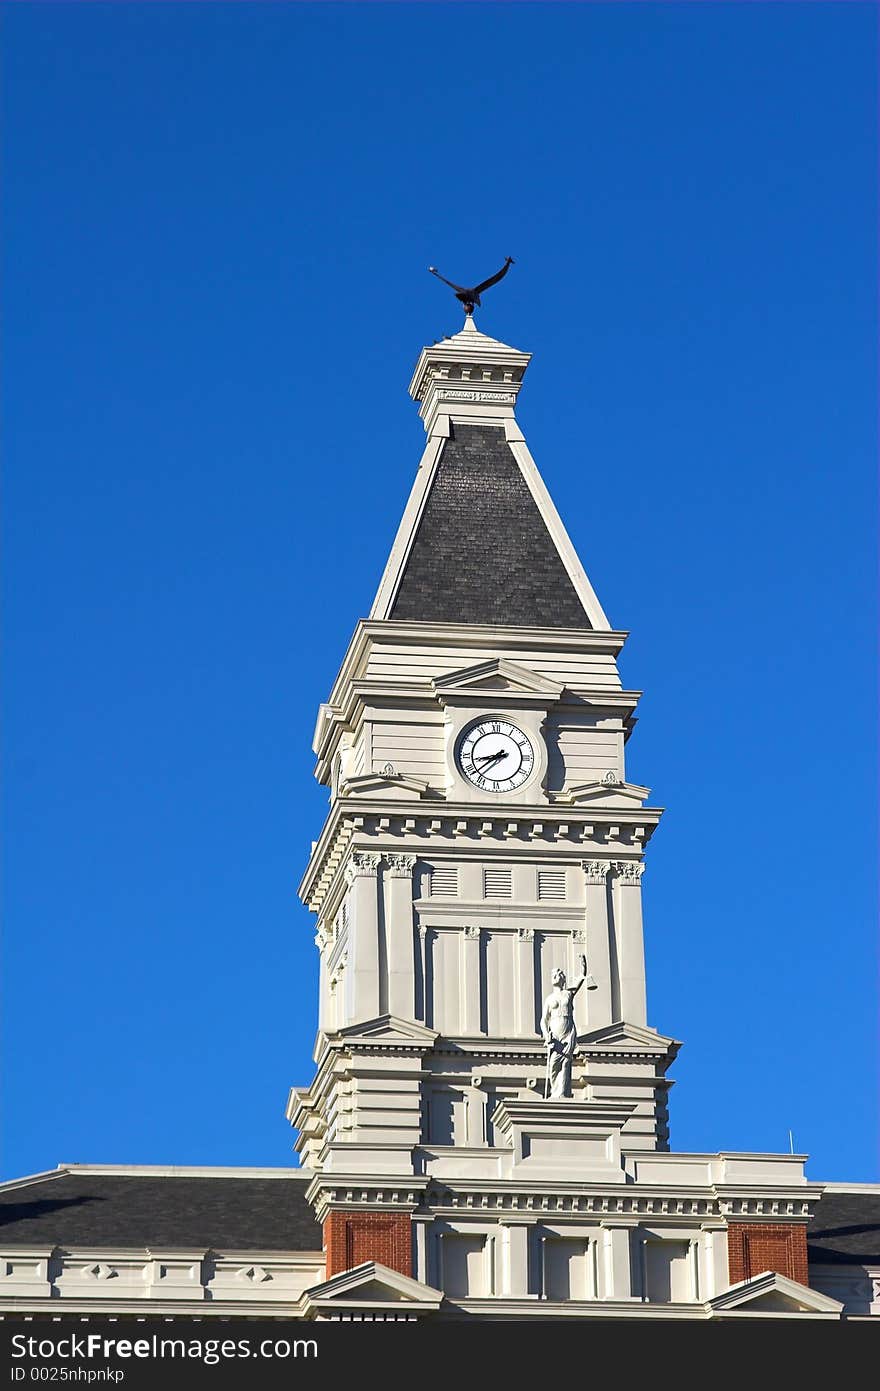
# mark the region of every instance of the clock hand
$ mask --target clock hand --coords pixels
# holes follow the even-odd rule
[[[483,763],[484,767],[483,772],[489,764],[494,763],[505,757],[507,751],[501,750],[492,755],[482,757],[484,758],[474,760],[475,763]]]

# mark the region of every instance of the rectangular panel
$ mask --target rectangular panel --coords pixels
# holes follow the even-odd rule
[[[662,1303],[677,1302],[692,1302],[693,1298],[688,1241],[648,1240],[645,1244],[645,1265],[646,1291],[649,1301]]]
[[[545,1294],[547,1298],[561,1301],[571,1299],[583,1300],[593,1297],[590,1275],[590,1241],[585,1238],[546,1238],[544,1244],[545,1276]]]
[[[432,1090],[429,1099],[429,1143],[437,1145],[465,1144],[467,1140],[467,1121],[466,1102],[462,1092],[451,1088],[437,1088]]]
[[[427,943],[429,955],[428,1026],[447,1034],[458,1034],[461,1026],[460,975],[460,951],[459,932],[455,929],[447,931],[430,931]]]
[[[610,770],[621,774],[621,735],[619,731],[585,727],[578,728],[564,727],[550,733],[548,740],[548,786],[554,788],[601,780],[602,775]]]
[[[515,935],[510,932],[484,932],[485,950],[485,965],[483,974],[484,1010],[483,1028],[489,1037],[509,1037],[514,1035],[516,1030],[515,1007]]]
[[[566,1135],[561,1139],[554,1136],[525,1134],[523,1138],[522,1147],[523,1164],[530,1164],[543,1169],[556,1169],[577,1176],[579,1169],[594,1170],[609,1167],[609,1146],[607,1138],[600,1136],[584,1136]]]
[[[484,1236],[468,1236],[456,1234],[444,1234],[441,1238],[442,1251],[443,1284],[445,1293],[452,1296],[465,1297],[485,1296],[489,1293],[486,1263],[486,1240]]]
[[[770,1235],[763,1231],[753,1233],[745,1231],[745,1278],[751,1278],[770,1270],[783,1274],[789,1278],[794,1278],[788,1235]]]

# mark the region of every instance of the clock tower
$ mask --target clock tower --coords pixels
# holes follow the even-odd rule
[[[627,635],[611,628],[519,429],[514,407],[531,356],[479,332],[469,316],[462,331],[422,351],[410,384],[428,439],[369,618],[359,622],[315,730],[316,775],[331,791],[330,811],[301,883],[301,898],[317,916],[320,1004],[315,1081],[292,1093],[289,1109],[303,1165],[314,1174],[310,1195],[325,1229],[329,1276],[383,1250],[385,1263],[431,1284],[450,1263],[488,1262],[482,1283],[494,1283],[484,1241],[518,1242],[509,1232],[454,1232],[443,1213],[474,1180],[503,1171],[511,1152],[537,1185],[607,1175],[622,1153],[657,1153],[668,1149],[666,1071],[679,1046],[647,1023],[641,902],[644,851],[662,813],[646,805],[648,789],[627,781],[624,752],[640,693],[623,689],[615,662]],[[543,1000],[560,968],[571,981],[584,954],[596,986],[573,1000],[578,1040],[569,1099],[545,1101],[546,1056],[539,1026]]]

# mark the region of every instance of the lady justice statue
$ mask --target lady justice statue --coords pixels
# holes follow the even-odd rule
[[[581,976],[573,986],[567,987],[565,973],[560,968],[554,971],[552,977],[553,988],[545,999],[541,1019],[541,1032],[548,1051],[545,1087],[545,1098],[556,1099],[570,1097],[572,1064],[577,1044],[577,1030],[574,1018],[573,999],[583,984],[589,990],[597,988],[596,982],[588,975],[586,957],[580,956]]]

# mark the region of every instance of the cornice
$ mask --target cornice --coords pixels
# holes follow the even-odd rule
[[[437,1217],[467,1214],[494,1224],[511,1213],[538,1220],[550,1218],[555,1222],[593,1220],[598,1224],[639,1225],[645,1218],[670,1225],[695,1222],[717,1226],[749,1220],[759,1223],[802,1224],[809,1221],[820,1196],[802,1188],[758,1186],[734,1198],[726,1185],[650,1185],[626,1186],[553,1180],[458,1179],[448,1180],[427,1176],[375,1177],[371,1175],[317,1172],[305,1195],[316,1209],[319,1221],[328,1209],[372,1208],[393,1211],[407,1210],[417,1215]]]
[[[467,854],[467,841],[476,842],[471,848],[476,855],[487,841],[503,842],[506,857],[528,858],[537,844],[545,849],[551,844],[560,845],[560,853],[570,853],[587,848],[596,856],[604,849],[616,866],[636,864],[637,860],[620,859],[620,850],[631,846],[637,858],[662,817],[664,808],[545,807],[517,810],[513,807],[434,801],[426,803],[339,797],[333,805],[299,886],[299,896],[312,911],[318,912],[354,835],[360,840],[406,837],[406,844],[388,849],[387,854],[409,852],[420,856],[449,853],[449,849],[428,837],[444,836],[455,843],[455,855]],[[619,869],[618,874],[638,878],[637,870]],[[358,844],[357,849],[372,850],[372,846]],[[381,845],[377,853],[387,853]]]
[[[358,1174],[316,1172],[306,1192],[306,1198],[314,1208],[317,1220],[322,1223],[329,1211],[366,1207],[374,1211],[405,1212],[412,1213],[423,1204],[425,1192],[430,1181],[426,1176],[400,1176],[389,1179],[376,1179]]]
[[[63,1177],[69,1174],[84,1175],[137,1177],[190,1178],[198,1177],[223,1178],[298,1180],[303,1177],[302,1170],[296,1166],[280,1167],[201,1165],[188,1166],[75,1163],[61,1163],[54,1169],[35,1173],[0,1182],[0,1190],[4,1191]]]
[[[151,1297],[125,1298],[114,1297],[113,1301],[68,1297],[58,1299],[48,1295],[39,1299],[24,1297],[0,1297],[0,1309],[4,1314],[16,1316],[38,1314],[61,1320],[73,1315],[89,1316],[97,1320],[123,1315],[154,1318],[158,1316],[174,1316],[175,1321],[191,1315],[199,1320],[230,1319],[274,1319],[290,1321],[296,1302],[287,1292],[275,1302],[252,1299],[169,1300]]]
[[[615,656],[620,652],[629,634],[622,630],[594,630],[445,623],[417,623],[398,620],[363,619],[358,622],[346,651],[327,703],[331,707],[341,707],[341,693],[349,682],[363,674],[369,649],[374,641],[384,638],[423,646],[427,641],[440,647],[477,648],[504,646],[573,651],[587,654],[607,652]]]
[[[458,1311],[453,1316],[486,1316],[500,1320],[517,1320],[534,1317],[540,1320],[595,1319],[605,1322],[618,1319],[631,1322],[637,1317],[639,1321],[705,1321],[714,1317],[701,1302],[673,1305],[647,1302],[636,1296],[625,1298],[557,1301],[535,1295],[529,1297],[491,1296],[472,1298],[445,1298],[443,1312]]]

